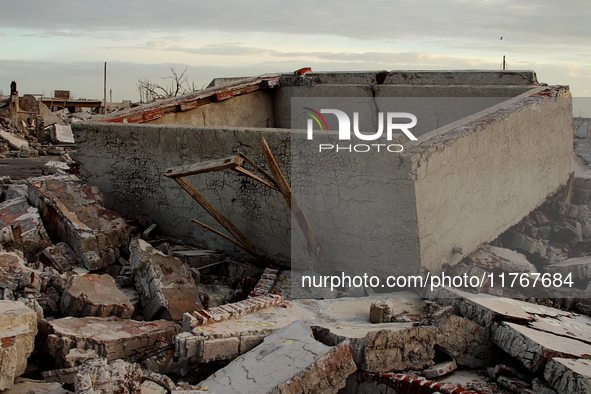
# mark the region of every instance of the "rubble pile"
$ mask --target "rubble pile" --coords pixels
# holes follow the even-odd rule
[[[453,267],[444,267],[450,275],[495,278],[501,275],[547,275],[551,284],[528,288],[492,285],[492,278],[476,287],[427,289],[419,295],[409,291],[373,294],[369,289],[345,289],[352,297],[341,297],[343,290],[331,292],[332,299],[292,298],[289,268],[232,258],[216,251],[198,249],[161,234],[156,222],[144,215],[128,221],[106,207],[103,193],[70,174],[65,166],[53,164],[47,166],[48,175],[20,180],[0,176],[0,392],[111,393],[370,393],[569,393],[591,392],[591,211],[585,197],[591,183],[576,175],[568,188],[550,199],[490,244],[484,244]],[[1,131],[0,136],[14,151],[26,152],[41,134],[36,127],[36,135]],[[63,139],[63,125],[57,120],[48,138]],[[566,289],[551,282],[557,274],[573,283]],[[50,118],[55,117],[40,106],[39,112]]]
[[[75,149],[75,143],[73,133],[70,126],[71,122],[80,119],[77,114],[71,114],[65,115],[60,112],[61,117],[51,111],[43,103],[37,102],[35,111],[28,111],[26,120],[17,120],[0,107],[0,158],[22,158],[44,156],[62,156]],[[69,172],[73,170],[69,167],[65,167],[69,164],[66,159],[62,160],[59,171]]]

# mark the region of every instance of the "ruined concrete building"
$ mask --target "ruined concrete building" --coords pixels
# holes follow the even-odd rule
[[[340,262],[339,270],[357,273],[355,261],[371,259],[376,274],[417,272],[422,266],[435,273],[445,264],[454,264],[484,242],[490,242],[529,213],[567,181],[571,168],[572,140],[572,117],[568,87],[541,85],[531,71],[420,71],[317,73],[302,70],[293,74],[267,75],[255,78],[214,80],[205,90],[112,114],[74,126],[83,179],[105,193],[108,207],[129,217],[148,215],[167,233],[193,243],[198,237],[201,247],[236,254],[234,245],[189,223],[189,218],[215,226],[208,214],[163,173],[168,168],[230,156],[240,152],[263,164],[259,141],[263,135],[288,175],[296,196],[311,196],[320,183],[325,206],[311,198],[304,209],[331,262]],[[302,159],[293,155],[306,130],[289,132],[297,115],[292,108],[292,99],[299,97],[311,100],[321,97],[369,99],[364,104],[373,113],[390,110],[397,103],[420,120],[413,131],[419,140],[403,142],[404,152],[393,155],[345,155],[332,152],[324,156],[321,171],[294,174]],[[258,247],[273,260],[282,263],[295,262],[300,240],[289,227],[290,212],[279,193],[233,174],[213,173],[190,180]],[[337,218],[327,206],[340,204],[332,196],[351,196]],[[345,228],[359,229],[358,236],[344,240],[330,235]],[[366,176],[370,183],[357,184],[349,179]],[[376,213],[362,217],[349,214],[360,211]],[[344,174],[322,170],[344,167]],[[326,138],[331,132],[313,138]]]

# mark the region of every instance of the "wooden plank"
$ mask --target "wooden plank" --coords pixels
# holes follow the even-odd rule
[[[233,243],[248,252],[244,245],[220,232],[205,224],[194,219],[191,219],[190,221],[206,229],[223,238]]]
[[[309,223],[297,200],[293,195],[290,187],[264,137],[262,137],[262,150],[268,165],[281,193],[284,197],[292,212],[296,221],[300,227],[313,252],[325,275],[333,275],[334,271],[323,249]]]
[[[192,175],[228,169],[232,169],[242,164],[243,159],[235,155],[225,158],[202,162],[166,169],[164,175],[170,178],[182,177]]]
[[[274,185],[268,182],[256,175],[243,168],[244,167],[237,166],[232,169],[240,174],[241,174],[251,178],[275,190],[279,189]]]
[[[277,187],[277,185],[273,177],[269,174],[262,168],[249,158],[247,156],[240,152],[236,153],[256,171],[266,178],[272,184]]]
[[[184,177],[178,177],[173,179],[215,219],[239,242],[243,245],[245,250],[256,258],[261,261],[266,261],[268,260],[244,234],[228,219],[210,202]]]

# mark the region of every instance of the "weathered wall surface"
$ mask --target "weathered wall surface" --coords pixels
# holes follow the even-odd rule
[[[572,120],[570,95],[565,87],[553,87],[529,98],[526,94],[494,108],[486,116],[474,116],[464,120],[462,126],[448,126],[420,138],[417,146],[409,148],[408,154],[415,152],[420,155],[415,181],[422,265],[437,271],[442,263],[456,263],[462,256],[451,251],[456,246],[463,248],[464,253],[471,253],[480,243],[491,241],[508,228],[515,224],[544,201],[548,195],[556,190],[567,181],[571,166],[572,144]]]
[[[260,164],[265,164],[260,147],[260,137],[265,136],[288,178],[329,258],[337,269],[357,274],[371,271],[382,276],[416,272],[421,264],[437,272],[442,263],[454,263],[462,257],[451,252],[457,245],[467,254],[481,243],[489,241],[520,220],[565,182],[569,173],[572,148],[572,121],[569,92],[565,87],[534,87],[535,73],[515,73],[508,76],[493,73],[481,81],[489,85],[472,91],[476,97],[479,91],[486,99],[474,100],[469,109],[448,100],[455,108],[441,108],[441,117],[434,116],[430,127],[435,128],[448,121],[456,122],[422,135],[417,143],[407,143],[405,154],[365,155],[327,152],[315,156],[300,132],[290,134],[286,129],[198,126],[74,124],[84,180],[100,188],[106,194],[108,207],[132,219],[138,214],[149,215],[165,233],[206,248],[245,255],[234,246],[189,222],[193,218],[219,229],[219,225],[173,181],[162,175],[166,168],[229,156],[240,150]],[[276,192],[233,173],[224,172],[193,176],[188,179],[271,258],[306,268],[309,259],[300,230],[290,224],[290,213],[282,197]],[[272,105],[276,124],[291,127],[291,97],[363,97],[376,100],[374,111],[393,111],[379,106],[379,99],[398,91],[400,87],[373,84],[376,73],[359,73],[348,83],[341,83],[351,76],[344,74],[320,74],[313,77],[335,85],[298,85],[283,87],[274,91]],[[421,82],[442,80],[441,94],[453,88],[463,93],[472,86],[457,87],[458,75],[426,73]],[[426,86],[414,82],[418,74],[411,77],[409,92],[420,98]],[[520,96],[500,103],[500,98],[486,92],[520,93],[536,88]],[[317,133],[313,143],[331,142],[331,133]],[[381,77],[396,83],[403,75],[390,73]],[[269,94],[260,91],[259,99],[266,100]],[[270,107],[265,104],[263,112],[269,115]],[[482,111],[467,118],[458,119],[476,111]],[[482,78],[477,72],[469,78]],[[226,105],[221,101],[211,106]]]
[[[276,129],[223,128],[205,127],[108,124],[79,124],[74,127],[79,157],[82,163],[82,179],[98,188],[105,194],[107,206],[129,218],[142,214],[151,217],[164,233],[206,248],[226,251],[234,255],[242,253],[237,247],[190,222],[189,219],[196,219],[213,227],[225,231],[175,182],[163,176],[166,168],[229,156],[239,151],[245,154],[260,164],[264,164],[260,146],[261,135],[265,137],[283,169],[290,169],[290,136],[288,131]],[[192,176],[187,178],[244,233],[270,256],[283,261],[289,261],[290,211],[281,195],[267,187],[230,172],[220,172]]]
[[[357,275],[365,274],[383,276],[415,273],[420,267],[420,259],[415,190],[413,176],[413,162],[403,159],[402,154],[386,151],[365,153],[326,151],[318,152],[318,144],[335,142],[336,132],[318,134],[313,141],[305,139],[305,133],[292,135],[291,181],[293,193],[299,201],[335,270]],[[292,267],[307,268],[307,255],[299,226],[292,220]]]
[[[205,105],[183,112],[176,112],[165,115],[147,123],[151,124],[184,125],[209,126],[240,127],[274,127],[273,106],[270,91],[256,91],[248,94],[237,96],[227,100],[217,102],[213,105]]]

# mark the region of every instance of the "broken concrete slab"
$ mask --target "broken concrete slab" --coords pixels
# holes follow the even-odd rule
[[[119,249],[126,246],[129,238],[129,229],[125,221],[114,212],[104,208],[104,196],[95,188],[82,183],[74,176],[54,176],[29,178],[29,201],[38,208],[48,231],[51,236],[65,242],[71,247],[87,269],[96,270],[104,267],[114,262],[119,256]]]
[[[263,343],[217,372],[200,384],[215,393],[274,393],[278,392],[287,393],[312,393],[316,392],[329,393],[336,393],[345,386],[346,378],[356,370],[352,357],[353,352],[348,341],[344,341],[333,347],[327,346],[315,340],[309,327],[300,322],[295,322],[264,339]]]
[[[422,369],[433,364],[434,348],[438,329],[434,327],[414,327],[412,323],[391,323],[373,324],[369,322],[368,312],[371,304],[381,297],[349,298],[330,300],[300,300],[292,301],[284,307],[277,307],[264,309],[232,319],[196,327],[175,337],[175,356],[180,357],[189,357],[194,362],[207,362],[217,360],[230,360],[239,356],[258,344],[268,335],[298,320],[312,326],[317,338],[329,346],[334,346],[344,340],[350,340],[354,353],[354,360],[359,368],[368,371],[381,371],[402,370],[410,368]],[[413,312],[421,307],[421,299],[413,293],[401,292],[393,303],[394,313]]]
[[[21,250],[25,255],[28,260],[32,260],[40,250],[52,244],[45,229],[37,208],[30,206],[26,198],[20,197],[15,199],[10,200],[0,203],[0,232],[4,234],[5,243],[0,240],[0,243],[4,243],[7,250]]]
[[[57,124],[65,126],[65,124],[63,120],[52,112],[46,105],[41,102],[39,102],[39,114],[43,119],[43,123],[45,127],[50,126],[54,124]]]
[[[49,130],[51,141],[55,143],[62,144],[74,144],[75,142],[74,136],[70,125],[60,125],[56,123]]]
[[[6,142],[10,148],[15,150],[19,150],[23,147],[29,148],[29,144],[28,141],[13,133],[8,132],[3,130],[0,130],[0,138]]]
[[[70,169],[69,165],[63,162],[59,161],[49,161],[44,165],[43,170],[43,174],[47,175],[56,174],[64,175],[67,174]]]
[[[583,315],[569,317],[561,316],[554,318],[537,316],[535,321],[527,324],[532,328],[560,336],[578,340],[587,343],[591,343],[591,317]]]
[[[107,275],[88,274],[86,275],[75,275],[71,277],[61,299],[60,310],[64,316],[84,317],[88,316],[107,317],[112,315],[120,317],[124,319],[132,317],[133,307],[127,297],[117,286],[111,276]]]
[[[446,305],[452,305],[458,308],[460,315],[475,322],[483,327],[491,327],[494,323],[505,319],[525,323],[534,321],[537,316],[559,317],[560,316],[572,316],[572,313],[554,308],[513,299],[480,294],[473,294],[460,290],[448,288],[442,288],[437,291],[429,295],[429,299],[436,299],[439,304]]]
[[[73,250],[65,242],[61,242],[53,246],[49,246],[42,250],[38,257],[39,261],[46,266],[51,267],[61,273],[68,271],[75,267],[77,264],[77,258]]]
[[[47,322],[52,332],[48,335],[46,344],[49,354],[56,359],[56,368],[64,368],[67,364],[67,357],[71,349],[92,349],[101,357],[111,360],[122,358],[127,359],[141,355],[153,349],[155,345],[162,342],[167,343],[172,343],[172,338],[180,331],[180,327],[173,322],[165,321],[143,322],[131,320],[123,320],[115,318],[104,318],[96,317],[76,318],[68,317]]]
[[[537,272],[535,266],[528,261],[524,255],[509,249],[496,247],[489,245],[483,245],[478,249],[467,257],[474,264],[489,271],[496,270],[500,270],[506,272],[528,273]]]
[[[33,351],[35,338],[37,331],[37,316],[35,312],[25,306],[22,302],[14,301],[0,301],[0,391],[8,389],[12,387],[15,378],[21,375],[25,372],[28,358]]]
[[[577,258],[570,258],[544,267],[544,272],[554,275],[555,274],[560,274],[564,278],[571,274],[573,280],[578,279],[591,279],[591,257],[579,257]]]
[[[130,242],[130,265],[134,272],[137,290],[140,295],[141,301],[144,308],[143,312],[146,319],[161,318],[178,321],[182,321],[184,312],[191,312],[203,309],[196,286],[189,267],[177,258],[165,255],[143,240],[135,238]]]
[[[492,327],[491,341],[517,359],[527,368],[533,372],[537,372],[543,369],[550,358],[555,357],[580,358],[591,358],[591,345],[580,341],[555,335],[550,333],[540,331],[517,324],[509,322],[503,322]]]
[[[436,323],[439,329],[437,333],[436,342],[436,346],[441,350],[453,358],[459,365],[466,366],[473,368],[482,368],[491,365],[494,361],[498,352],[494,345],[490,343],[490,333],[488,328],[482,327],[468,319],[453,315],[448,315],[442,322]]]
[[[591,360],[579,359],[551,358],[547,364],[544,373],[544,377],[549,384],[561,394],[582,394],[591,392]]]

